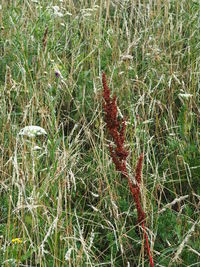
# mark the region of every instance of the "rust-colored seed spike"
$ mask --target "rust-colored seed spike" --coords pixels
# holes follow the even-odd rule
[[[138,184],[139,185],[140,185],[142,172],[143,157],[144,157],[143,153],[142,153],[139,158],[136,168],[135,178]]]
[[[140,200],[140,185],[142,172],[143,156],[143,152],[140,156],[136,167],[135,176],[136,183],[137,184],[133,185],[129,176],[126,164],[126,159],[128,155],[128,151],[124,148],[125,135],[125,131],[126,127],[125,120],[118,120],[117,116],[117,112],[116,95],[112,99],[110,96],[110,90],[107,85],[105,73],[102,74],[103,92],[103,97],[104,101],[103,105],[105,116],[105,120],[107,128],[114,142],[114,147],[110,146],[110,152],[112,159],[117,171],[121,172],[122,176],[127,178],[130,189],[137,209],[138,219],[138,223],[142,225],[145,237],[147,250],[149,257],[151,267],[153,267],[153,260],[152,260],[149,246],[148,239],[145,229],[145,214],[142,208]]]
[[[103,92],[104,104],[103,106],[104,108],[106,125],[111,136],[115,144],[115,148],[110,148],[111,156],[115,165],[117,170],[121,172],[123,177],[127,172],[126,167],[126,159],[128,155],[128,151],[124,148],[125,132],[125,121],[118,121],[117,114],[117,110],[116,97],[115,95],[112,99],[110,96],[110,90],[107,85],[106,80],[105,73],[103,73],[102,77],[102,81],[104,90]]]

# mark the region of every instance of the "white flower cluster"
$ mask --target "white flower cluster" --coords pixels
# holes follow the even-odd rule
[[[60,7],[58,6],[52,6],[53,12],[54,10],[54,15],[58,17],[62,17],[65,15],[61,12],[60,11]]]
[[[38,126],[27,126],[23,128],[22,128],[19,133],[19,135],[31,137],[34,137],[42,135],[47,135],[47,133],[42,127]]]
[[[193,96],[192,94],[186,93],[179,93],[179,96],[183,98],[187,99]]]

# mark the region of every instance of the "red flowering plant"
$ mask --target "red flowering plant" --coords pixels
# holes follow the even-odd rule
[[[111,97],[110,90],[107,85],[106,80],[105,73],[102,74],[103,92],[103,97],[104,101],[103,104],[104,112],[104,116],[106,124],[108,131],[114,142],[114,146],[110,146],[110,152],[112,159],[117,171],[121,172],[122,176],[123,177],[127,178],[128,182],[137,210],[138,219],[138,223],[142,225],[145,237],[147,250],[149,257],[151,266],[153,267],[153,261],[151,257],[148,239],[145,229],[145,214],[142,208],[140,200],[140,187],[142,171],[143,157],[143,152],[140,156],[136,167],[135,176],[135,182],[134,186],[128,173],[126,161],[128,154],[128,150],[126,150],[124,146],[125,138],[125,133],[126,125],[125,120],[119,120],[117,115],[117,111],[116,96]]]

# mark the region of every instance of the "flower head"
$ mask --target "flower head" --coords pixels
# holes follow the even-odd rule
[[[113,100],[110,96],[110,90],[107,85],[106,81],[105,72],[102,76],[103,90],[103,95],[104,101],[103,106],[105,114],[105,120],[107,128],[114,142],[114,146],[110,146],[110,151],[113,162],[116,166],[116,170],[120,171],[123,176],[127,178],[130,190],[136,206],[138,218],[138,224],[142,224],[146,242],[148,254],[150,259],[151,267],[153,267],[153,261],[151,256],[150,251],[147,234],[146,233],[144,224],[145,222],[145,214],[142,208],[140,200],[140,186],[142,171],[143,157],[143,153],[141,154],[136,167],[135,176],[136,183],[133,185],[128,172],[126,164],[126,159],[128,155],[128,151],[124,147],[125,135],[125,131],[126,127],[125,120],[118,120],[117,115],[117,109],[116,98],[114,95]]]
[[[19,133],[19,135],[25,136],[32,137],[43,135],[47,135],[47,133],[42,127],[38,126],[27,126],[23,128],[22,128]]]
[[[118,120],[117,115],[117,110],[116,97],[111,98],[110,94],[110,90],[107,85],[106,81],[105,72],[102,76],[103,90],[104,88],[103,95],[104,101],[103,106],[104,108],[106,125],[111,136],[114,142],[114,147],[110,145],[110,152],[114,165],[115,163],[116,170],[121,172],[122,176],[127,178],[130,189],[137,209],[138,217],[138,223],[144,222],[145,218],[145,214],[142,208],[140,200],[140,185],[142,170],[143,154],[141,154],[136,167],[136,171],[135,175],[136,183],[137,184],[133,185],[129,176],[126,164],[126,159],[128,155],[128,151],[124,148],[125,136],[125,131],[126,127],[125,120]]]
[[[55,74],[56,78],[59,78],[61,74],[59,70],[55,70]]]
[[[60,11],[60,7],[58,6],[52,6],[52,8],[54,12],[54,16],[57,17],[62,17],[65,15],[61,12]]]
[[[126,165],[126,159],[128,155],[128,151],[125,149],[124,145],[125,135],[125,131],[126,127],[125,120],[118,120],[117,115],[117,111],[116,96],[112,96],[114,97],[112,99],[110,95],[110,90],[107,85],[106,80],[105,73],[103,73],[102,77],[103,89],[104,87],[103,95],[104,101],[103,105],[105,114],[105,121],[109,132],[114,142],[115,146],[114,148],[110,146],[110,153],[117,170],[121,172],[123,176],[127,174]]]
[[[23,241],[19,238],[14,238],[16,239],[12,239],[11,241],[14,245],[16,243],[21,244],[22,242]]]

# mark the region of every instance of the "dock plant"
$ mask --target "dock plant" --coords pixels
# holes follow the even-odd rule
[[[136,206],[138,218],[138,224],[142,225],[143,230],[145,235],[146,247],[151,265],[153,267],[153,261],[151,256],[149,244],[147,235],[145,229],[145,221],[146,215],[142,208],[140,197],[140,189],[142,169],[143,159],[143,152],[140,156],[136,167],[135,174],[135,184],[132,182],[127,168],[126,161],[128,154],[128,150],[124,147],[125,139],[125,134],[126,124],[125,120],[119,120],[117,115],[117,111],[116,96],[111,97],[111,92],[107,85],[105,73],[102,74],[103,92],[103,97],[104,101],[103,106],[104,109],[106,126],[111,137],[114,143],[114,146],[109,146],[111,156],[114,163],[117,171],[121,172],[122,176],[128,180],[128,184],[134,201]]]

